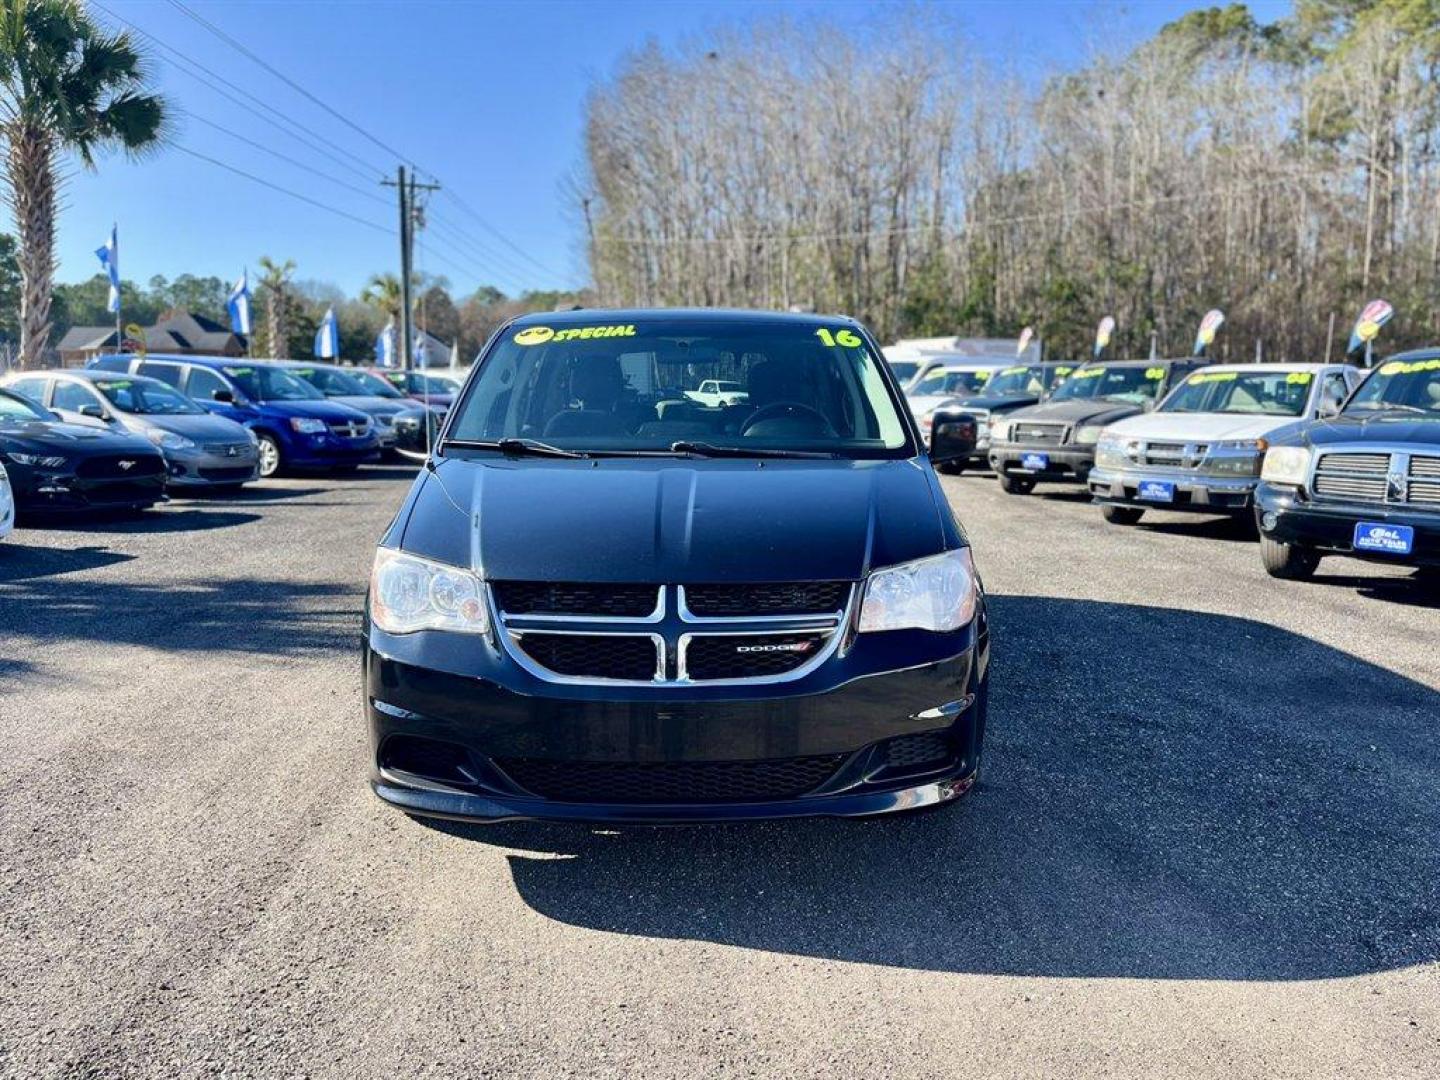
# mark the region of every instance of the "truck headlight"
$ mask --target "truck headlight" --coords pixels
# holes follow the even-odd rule
[[[970,549],[966,547],[946,552],[941,555],[875,571],[867,582],[859,623],[860,633],[906,629],[918,629],[936,632],[950,632],[964,626],[974,617],[977,599],[977,586]]]
[[[480,578],[469,571],[420,558],[388,548],[379,548],[376,553],[371,579],[370,612],[375,625],[388,633],[404,634],[426,629],[485,634],[489,629],[489,619]]]
[[[1000,421],[992,421],[990,428],[990,434],[992,443],[1001,443],[1009,441],[1010,431],[1011,425],[1007,422],[1002,420]]]
[[[1096,445],[1104,425],[1088,425],[1079,427],[1076,432],[1074,442],[1080,445]]]
[[[325,422],[317,418],[303,417],[291,417],[290,422],[291,429],[300,434],[323,434],[327,429]]]
[[[1307,447],[1282,446],[1269,448],[1265,454],[1260,477],[1265,481],[1271,483],[1303,486],[1308,478],[1312,451]]]
[[[1122,468],[1130,463],[1128,453],[1128,441],[1123,438],[1111,435],[1098,440],[1096,444],[1096,466],[1109,469]]]
[[[1205,471],[1250,476],[1257,475],[1267,443],[1263,440],[1224,440],[1212,444],[1209,457],[1204,466]]]

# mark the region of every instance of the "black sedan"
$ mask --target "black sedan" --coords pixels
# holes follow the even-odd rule
[[[104,509],[135,510],[147,508],[165,497],[166,464],[159,450],[144,438],[59,422],[58,417],[20,395],[0,388],[0,461],[8,473],[18,513],[51,513]]]

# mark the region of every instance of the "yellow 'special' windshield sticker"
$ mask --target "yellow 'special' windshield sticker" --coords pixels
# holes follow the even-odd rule
[[[517,332],[513,338],[514,342],[523,346],[537,345],[553,341],[558,343],[573,340],[586,340],[616,337],[633,337],[638,332],[633,324],[621,325],[573,327],[558,330],[543,326],[530,327]]]
[[[1385,364],[1378,369],[1381,375],[1413,374],[1431,371],[1440,371],[1440,358],[1409,362],[1401,361],[1392,361]]]
[[[1313,377],[1312,373],[1306,372],[1295,372],[1289,374],[1286,380],[1288,384],[1295,385],[1307,385],[1311,382]]]
[[[1086,368],[1075,371],[1071,377],[1078,379],[1088,378],[1101,376],[1105,374],[1107,369],[1103,367],[1096,367],[1092,368]]]
[[[1210,383],[1226,382],[1235,381],[1237,377],[1237,372],[1212,372],[1206,373],[1202,372],[1194,375],[1188,380],[1191,385],[1200,385]]]
[[[1165,374],[1165,368],[1161,367],[1151,367],[1146,370],[1145,374],[1146,380],[1159,380],[1164,378]]]

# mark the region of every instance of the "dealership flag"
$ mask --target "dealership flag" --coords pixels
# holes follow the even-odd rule
[[[322,359],[333,359],[337,357],[339,352],[339,331],[338,324],[333,307],[328,307],[315,336],[313,350],[316,357]]]
[[[228,298],[228,307],[233,332],[240,335],[248,336],[251,332],[250,291],[248,284],[248,268],[242,272],[242,276],[236,283]]]
[[[107,310],[111,313],[118,313],[120,309],[120,281],[118,267],[118,227],[112,224],[112,231],[105,245],[96,250],[96,254],[109,280],[109,292]]]
[[[1393,306],[1383,299],[1375,299],[1365,306],[1356,322],[1346,352],[1353,352],[1363,344],[1368,347],[1378,334],[1380,329],[1392,318],[1394,311]]]
[[[378,365],[385,368],[397,367],[396,328],[392,317],[387,323],[378,336],[375,345],[375,353]]]
[[[1207,347],[1213,344],[1216,334],[1225,321],[1225,314],[1218,309],[1212,309],[1203,317],[1198,330],[1193,349],[1193,354],[1197,356],[1203,354]]]
[[[1113,316],[1106,316],[1100,322],[1097,327],[1094,349],[1094,356],[1098,359],[1106,347],[1110,344],[1116,324],[1116,321]]]

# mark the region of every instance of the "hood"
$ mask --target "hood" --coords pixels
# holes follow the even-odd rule
[[[1062,401],[1047,401],[1009,413],[1009,419],[1043,421],[1072,424],[1108,424],[1141,413],[1142,409],[1137,405],[1097,399],[1077,399]]]
[[[327,399],[363,412],[371,416],[392,415],[406,410],[410,405],[403,400],[367,395],[337,395]]]
[[[357,419],[368,420],[368,415],[351,407],[328,400],[313,400],[293,401],[272,400],[259,403],[259,407],[268,412],[285,417],[308,417],[337,422],[349,422]]]
[[[1367,412],[1341,413],[1336,417],[1314,421],[1299,427],[1285,439],[1286,443],[1322,447],[1327,445],[1373,441],[1377,444],[1417,444],[1432,450],[1440,446],[1440,416],[1428,417],[1402,412]]]
[[[75,424],[35,420],[16,423],[0,424],[0,448],[76,456],[87,456],[92,454],[129,453],[157,454],[157,450],[146,438],[127,431],[117,432]]]
[[[212,415],[132,415],[126,418],[128,422],[137,427],[146,426],[178,434],[197,441],[218,441],[249,442],[249,436],[245,428],[238,423],[220,416]]]
[[[431,406],[447,409],[453,404],[455,395],[447,393],[415,393],[410,395],[411,399]]]
[[[578,460],[485,458],[439,458],[434,472],[422,472],[399,542],[404,550],[453,565],[476,566],[490,579],[667,583],[857,580],[870,569],[936,554],[959,542],[954,523],[922,465],[912,461],[838,461],[623,459]]]
[[[932,395],[910,396],[907,400],[913,415],[921,417],[942,404],[952,400],[951,395]]]
[[[1041,398],[1035,394],[1022,395],[986,396],[982,395],[972,396],[953,397],[944,402],[947,408],[983,410],[994,412],[1008,411],[1037,404]]]
[[[1205,413],[1151,412],[1130,417],[1111,426],[1108,433],[1127,437],[1184,442],[1210,442],[1218,440],[1252,440],[1266,437],[1297,422],[1297,418],[1269,415]]]

